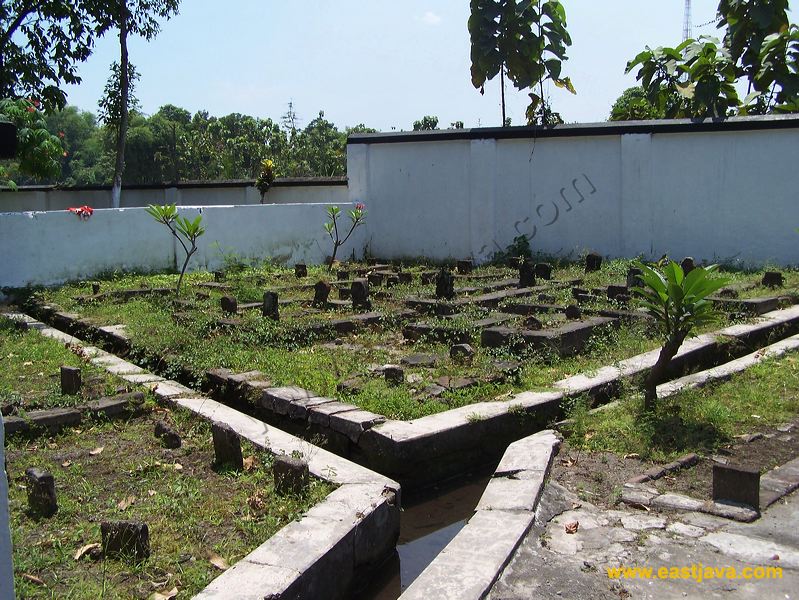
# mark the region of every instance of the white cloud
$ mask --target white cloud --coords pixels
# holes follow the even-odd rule
[[[427,11],[418,19],[426,25],[433,26],[440,24],[442,18],[438,15],[432,11]]]

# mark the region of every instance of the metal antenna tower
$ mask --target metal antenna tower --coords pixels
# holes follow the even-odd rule
[[[683,27],[683,41],[692,38],[692,21],[691,0],[685,0],[684,26]]]

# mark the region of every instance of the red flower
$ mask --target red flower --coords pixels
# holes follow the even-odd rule
[[[77,215],[82,220],[86,220],[93,215],[93,209],[86,205],[80,207],[74,208],[68,208],[67,210]]]
[[[32,113],[36,111],[36,109],[35,107],[31,105],[32,106],[28,106],[26,110],[30,113]]]
[[[36,99],[32,99],[31,101],[36,108],[40,107],[40,101]]]
[[[358,211],[363,211],[365,208],[365,204],[361,203],[357,203],[354,208]]]
[[[63,152],[63,157],[67,157],[68,156],[68,152],[66,151]]]
[[[65,135],[63,131],[59,131],[61,132],[58,132],[58,137],[63,139]]]

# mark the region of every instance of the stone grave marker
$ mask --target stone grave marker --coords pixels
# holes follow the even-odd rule
[[[130,521],[117,521],[115,522],[101,522],[102,549],[104,557],[111,558],[131,558],[137,561],[150,557],[149,530],[146,523]]]
[[[534,270],[534,276],[546,280],[551,280],[552,276],[553,268],[551,264],[547,263],[536,263]]]
[[[307,265],[303,263],[295,264],[295,276],[298,278],[302,278],[307,277]]]
[[[681,267],[684,273],[684,275],[688,275],[690,272],[696,268],[695,262],[693,257],[685,257],[681,263]]]
[[[34,514],[49,517],[56,513],[58,509],[57,502],[54,478],[52,474],[46,471],[36,468],[28,468],[25,472],[28,504],[30,509]]]
[[[65,366],[60,366],[60,375],[61,393],[65,395],[74,395],[79,394],[82,386],[81,372],[80,368]]]
[[[264,293],[262,307],[262,316],[265,318],[269,318],[278,321],[280,320],[279,313],[279,297],[277,293],[278,292],[268,291]]]
[[[322,308],[327,305],[329,296],[331,291],[331,286],[329,283],[319,280],[314,286],[314,296],[313,305]]]
[[[308,485],[309,481],[309,469],[307,461],[296,457],[283,454],[275,456],[273,463],[273,474],[275,487],[275,491],[280,495],[286,495],[291,494],[298,495],[302,493]]]
[[[351,285],[350,292],[352,303],[354,308],[371,309],[371,303],[369,299],[369,282],[365,279],[360,278],[354,280]]]
[[[784,278],[782,272],[770,271],[765,273],[764,274],[761,283],[762,286],[769,287],[783,287],[784,283]]]
[[[601,255],[594,253],[590,253],[586,256],[585,263],[585,273],[600,271],[602,263],[603,260]]]
[[[456,269],[458,273],[463,274],[468,274],[472,272],[473,268],[473,261],[470,259],[465,259],[463,260],[458,260],[456,264]]]
[[[533,287],[536,285],[535,272],[535,264],[529,259],[524,259],[519,262],[519,288]]]
[[[222,311],[226,313],[234,314],[238,312],[238,307],[237,298],[230,296],[223,296],[220,301]]]
[[[452,273],[447,268],[442,268],[439,272],[436,278],[436,297],[440,299],[445,299],[452,300],[455,296],[454,285],[455,279]]]
[[[214,447],[216,465],[228,465],[237,470],[243,470],[243,459],[240,438],[228,425],[216,422],[212,424],[212,435]]]
[[[712,493],[714,501],[728,501],[749,506],[758,511],[760,510],[760,474],[758,470],[728,464],[724,465],[716,463],[713,466],[713,489]]]

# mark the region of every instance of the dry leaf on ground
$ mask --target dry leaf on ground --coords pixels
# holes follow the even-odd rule
[[[567,523],[565,526],[565,530],[567,534],[575,534],[578,530],[579,526],[579,522],[578,521],[574,521],[574,522]]]
[[[222,571],[227,570],[230,566],[229,564],[223,557],[211,550],[209,550],[207,554],[209,562]]]
[[[159,592],[155,592],[149,596],[148,600],[170,600],[174,599],[177,595],[179,590],[176,586],[172,590]]]
[[[132,495],[122,499],[117,505],[117,508],[122,511],[124,511],[136,502],[136,497]]]
[[[62,463],[61,466],[65,468],[70,467],[72,464],[72,462],[68,460]]]
[[[94,449],[89,452],[90,455],[95,456],[93,455],[98,455],[103,452],[104,448],[105,447],[101,446]]]
[[[99,550],[101,547],[101,543],[94,543],[83,546],[77,550],[74,556],[74,560],[78,561],[86,555],[91,553],[95,550]]]
[[[22,578],[35,584],[47,587],[46,586],[45,582],[41,579],[33,575],[26,573],[22,574]]]
[[[243,458],[243,465],[244,471],[250,471],[254,469],[256,465],[256,457],[253,455]]]

